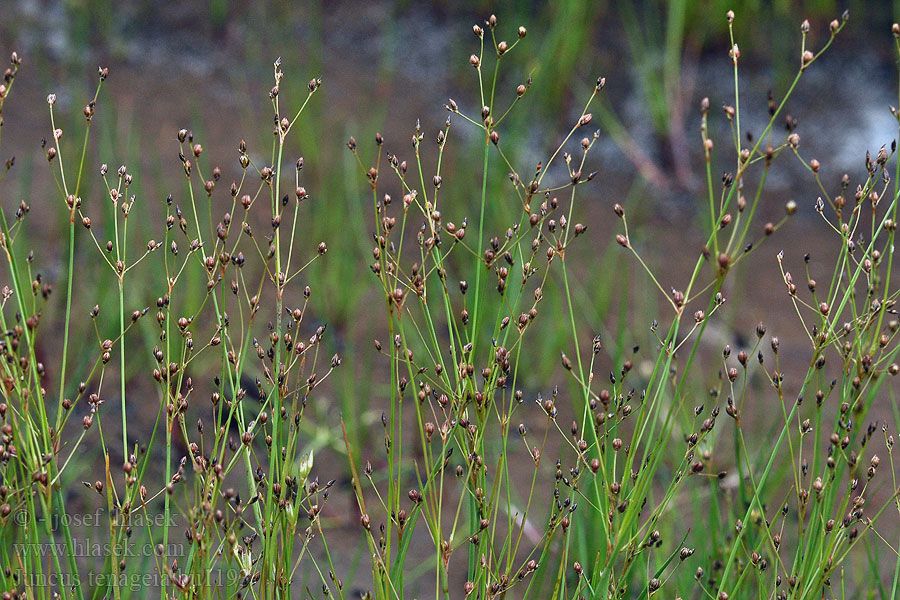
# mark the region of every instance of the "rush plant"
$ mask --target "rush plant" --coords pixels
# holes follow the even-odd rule
[[[431,136],[416,123],[409,157],[390,151],[381,135],[376,136],[377,157],[366,167],[353,138],[348,144],[371,188],[374,225],[373,271],[381,286],[388,323],[386,343],[374,343],[390,364],[390,393],[383,419],[385,459],[351,465],[362,527],[372,556],[373,598],[397,598],[414,589],[447,599],[461,592],[467,597],[611,598],[656,596],[816,598],[870,585],[845,573],[841,564],[867,534],[876,534],[896,554],[874,525],[880,515],[898,509],[896,481],[868,507],[880,461],[873,446],[890,456],[893,443],[885,424],[866,424],[865,417],[896,367],[894,292],[890,288],[897,189],[888,200],[895,146],[866,161],[867,174],[849,201],[850,176],[840,178],[840,197],[828,196],[818,162],[801,158],[796,120],[785,117],[785,107],[801,79],[842,30],[848,15],[830,23],[827,40],[817,52],[809,48],[809,22],[802,24],[796,77],[780,100],[769,96],[769,118],[762,131],[743,138],[738,70],[740,50],[733,37],[734,13],[727,13],[735,96],[723,107],[734,155],[719,184],[712,175],[717,163],[709,99],[700,103],[700,148],[705,159],[706,240],[687,283],[670,289],[643,257],[620,202],[611,207],[623,226],[615,241],[635,258],[664,310],[649,328],[655,350],[645,374],[636,373],[618,338],[609,351],[598,335],[587,332],[573,300],[581,283],[571,275],[587,227],[577,220],[583,187],[604,185],[589,169],[589,153],[603,132],[589,130],[591,104],[605,85],[600,77],[571,129],[544,161],[518,167],[505,143],[504,121],[533,84],[529,78],[513,89],[497,85],[500,66],[527,34],[521,27],[516,42],[504,42],[495,17],[473,29],[479,44],[469,61],[477,76],[478,96],[467,103],[448,100],[446,124]],[[773,163],[794,153],[801,160],[826,200],[816,203],[840,241],[828,295],[801,300],[789,273],[783,273],[790,297],[808,333],[811,350],[808,370],[787,383],[778,358],[779,340],[757,325],[756,343],[735,353],[726,345],[719,360],[701,356],[704,333],[726,302],[727,277],[798,211],[798,203],[787,200],[782,220],[758,224],[757,213]],[[555,350],[571,383],[568,393],[556,387],[529,389],[528,361],[548,348],[536,325],[543,318],[570,331],[571,343]],[[483,159],[479,183],[441,168],[459,126],[474,129]],[[779,407],[773,440],[761,449],[748,442],[744,428],[772,426],[751,413],[765,397]],[[447,205],[441,190],[454,184],[469,187],[476,206]],[[486,221],[487,205],[507,202],[520,215],[510,222]],[[491,160],[500,163],[508,181],[504,194],[488,195]],[[706,368],[720,373],[707,399],[696,401]],[[677,514],[685,501],[700,505],[693,528]],[[547,314],[539,309],[550,294],[558,294],[566,310]],[[591,272],[587,285],[614,285],[608,274]],[[767,373],[762,348],[767,340],[775,367]],[[862,220],[868,223],[867,241],[855,242]],[[825,369],[827,354],[838,352],[835,369]],[[428,553],[414,551],[419,536],[431,547]],[[885,565],[870,558],[870,572]],[[594,376],[608,367],[608,381]]]
[[[516,59],[531,40],[525,26],[506,30],[494,15],[474,29],[474,93],[446,100],[446,120],[432,131],[417,120],[410,138],[376,135],[373,145],[347,141],[352,173],[334,172],[333,180],[352,181],[358,167],[367,188],[363,204],[349,192],[315,216],[333,220],[321,228],[305,209],[317,200],[296,139],[322,81],[290,86],[277,59],[268,96],[271,144],[260,150],[237,138],[229,165],[217,166],[189,127],[172,132],[170,192],[155,199],[141,192],[142,174],[127,164],[111,168],[114,145],[94,147],[108,69],[99,69],[96,90],[81,110],[82,134],[71,135],[62,101],[50,93],[41,147],[55,198],[12,201],[6,185],[0,188],[0,550],[0,597],[6,599],[167,598],[602,598],[895,598],[900,592],[900,491],[893,453],[900,416],[891,381],[900,371],[894,246],[900,188],[899,126],[862,160],[859,173],[836,173],[807,153],[788,106],[804,78],[846,26],[846,13],[823,29],[823,42],[807,21],[801,23],[794,78],[785,91],[767,97],[768,114],[757,122],[748,112],[733,12],[726,13],[730,98],[698,103],[696,152],[705,185],[696,195],[699,242],[686,232],[669,248],[634,216],[642,206],[616,192],[597,150],[611,132],[596,128],[607,79],[592,78],[566,129],[552,137],[521,116],[537,85]],[[761,322],[744,337],[739,286],[760,256],[781,279],[784,293],[773,309],[796,319],[803,356]],[[369,379],[354,382],[327,337],[318,302],[379,328]],[[58,275],[38,267],[54,250],[35,246],[53,211],[63,216]],[[822,229],[809,253],[781,235],[792,216],[805,211]],[[774,171],[794,166],[810,192],[795,202],[766,186]],[[306,269],[328,253],[321,230],[336,231],[345,255],[321,282]],[[354,261],[353,248],[362,205],[371,217],[371,254]],[[0,121],[23,62],[14,52],[0,88]],[[686,280],[656,261],[660,250],[689,259]],[[378,298],[366,314],[349,315],[360,298]],[[711,340],[710,330],[728,331],[728,345]],[[548,355],[556,366],[549,376],[539,367]],[[900,57],[900,26],[893,25],[896,51]],[[9,158],[0,185],[16,164]]]
[[[45,311],[52,314],[51,285],[34,269],[26,232],[31,210],[25,202],[0,212],[7,284],[3,287],[0,317],[3,384],[0,513],[4,524],[0,584],[7,598],[142,598],[150,586],[163,597],[290,597],[292,586],[312,577],[316,585],[341,591],[324,541],[313,559],[309,547],[322,531],[319,515],[334,482],[321,483],[310,474],[314,458],[300,432],[306,403],[342,360],[324,350],[325,325],[310,323],[307,313],[314,290],[303,280],[305,267],[327,254],[327,246],[301,237],[300,207],[311,195],[302,184],[303,158],[287,159],[285,145],[322,81],[312,78],[305,97],[287,107],[279,92],[284,75],[280,60],[274,63],[274,85],[269,93],[274,120],[271,151],[255,154],[240,140],[232,167],[223,169],[205,162],[203,148],[188,128],[173,133],[173,151],[183,175],[182,184],[155,209],[135,193],[137,176],[126,166],[89,168],[86,160],[100,89],[109,72],[101,67],[96,95],[84,106],[84,140],[74,155],[55,119],[56,95],[48,95],[50,134],[41,145],[69,222],[62,339],[41,322]],[[73,314],[73,296],[97,293],[78,285],[78,267],[93,264],[117,291],[114,306],[95,305],[87,315]],[[95,519],[72,513],[70,487],[80,479],[93,494],[86,505],[97,510]],[[22,62],[14,52],[0,92],[0,104],[8,98]],[[95,336],[75,343],[68,336],[74,320],[90,319]],[[102,183],[97,194],[82,198],[82,182],[92,174]],[[90,447],[99,447],[91,466],[78,459]],[[135,429],[132,418],[140,412],[145,428]],[[108,312],[114,336],[104,337]],[[134,231],[157,235],[136,240]],[[79,363],[88,365],[84,372],[72,372]],[[75,239],[88,240],[80,253]]]

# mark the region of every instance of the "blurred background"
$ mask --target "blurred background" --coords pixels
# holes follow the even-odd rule
[[[823,163],[823,179],[862,169],[866,149],[874,152],[894,136],[888,105],[898,99],[890,24],[900,16],[900,2],[755,0],[646,2],[521,1],[377,2],[237,2],[226,0],[168,3],[102,0],[1,1],[0,46],[6,52],[16,49],[26,60],[14,95],[7,106],[3,153],[16,156],[16,194],[40,204],[50,183],[40,143],[51,132],[44,99],[50,91],[58,94],[57,117],[65,130],[80,131],[81,108],[94,92],[98,64],[112,70],[98,106],[90,163],[127,164],[137,173],[140,193],[151,205],[180,187],[175,131],[190,128],[216,165],[237,167],[236,142],[245,138],[252,149],[268,148],[272,62],[281,56],[287,77],[282,96],[302,102],[309,78],[322,77],[324,86],[311,104],[294,152],[306,158],[306,187],[314,194],[308,214],[312,238],[325,240],[341,260],[329,259],[324,277],[333,287],[328,305],[317,307],[332,326],[351,329],[366,293],[346,284],[369,254],[366,186],[343,144],[353,134],[374,161],[373,134],[383,132],[393,153],[405,148],[418,118],[426,132],[435,132],[445,119],[444,102],[451,96],[476,113],[477,81],[466,58],[478,47],[470,27],[495,12],[511,39],[520,24],[529,28],[526,42],[512,54],[501,78],[509,96],[529,76],[535,83],[503,133],[520,165],[535,162],[558,144],[600,75],[608,82],[594,117],[600,131],[599,176],[589,190],[584,219],[595,221],[591,243],[606,248],[605,223],[611,203],[628,199],[633,220],[696,226],[694,208],[703,191],[697,103],[706,95],[714,108],[734,101],[725,10],[736,11],[735,36],[740,46],[743,124],[748,131],[758,130],[766,117],[767,93],[783,94],[799,63],[799,23],[807,17],[811,22],[810,44],[817,48],[827,40],[828,22],[849,8],[850,26],[803,81],[788,110],[799,122],[804,148]],[[770,177],[763,208],[775,213],[807,184],[788,161]],[[53,264],[59,223],[46,222],[40,256]],[[466,127],[451,156],[460,173],[477,169],[468,159]],[[462,184],[446,191],[450,198],[468,207],[469,192]],[[712,135],[729,135],[725,119],[712,119]],[[797,198],[803,214],[810,215],[813,198]],[[100,184],[98,177],[88,177],[87,186]],[[721,171],[733,158],[723,156]]]
[[[828,23],[849,8],[851,21],[825,56],[805,75],[787,111],[798,121],[803,156],[821,161],[823,183],[836,190],[843,174],[863,175],[866,150],[873,153],[896,138],[896,124],[887,107],[898,103],[896,58],[890,25],[900,18],[900,1],[763,0],[642,2],[586,1],[256,1],[0,0],[0,50],[24,56],[15,92],[4,109],[3,159],[15,155],[15,171],[4,185],[4,198],[49,208],[29,233],[42,274],[54,283],[61,277],[65,218],[40,143],[51,134],[45,96],[57,93],[57,125],[72,133],[63,143],[80,144],[81,110],[96,88],[98,64],[111,69],[97,108],[83,196],[86,203],[104,198],[98,165],[129,165],[140,201],[157,207],[169,193],[184,193],[176,131],[190,128],[212,163],[221,165],[226,183],[239,172],[237,145],[242,138],[261,156],[270,148],[272,63],[283,59],[282,101],[295,106],[305,99],[308,80],[320,76],[324,84],[309,106],[289,153],[305,158],[304,183],[312,196],[305,209],[305,251],[325,239],[330,253],[307,273],[316,286],[315,320],[329,325],[329,340],[355,377],[333,378],[311,424],[310,444],[323,452],[324,480],[343,472],[342,443],[332,429],[341,413],[362,448],[383,407],[385,367],[371,350],[372,338],[384,337],[382,304],[367,266],[371,259],[371,195],[345,142],[355,135],[364,160],[375,162],[374,133],[384,133],[386,151],[409,154],[409,140],[418,120],[430,140],[448,117],[443,105],[451,95],[468,114],[479,112],[477,80],[467,58],[478,49],[471,28],[496,12],[499,36],[514,40],[519,24],[529,33],[509,59],[497,88],[511,100],[516,86],[530,77],[534,84],[502,132],[511,160],[525,173],[557,147],[601,75],[608,81],[600,102],[591,109],[601,138],[589,168],[599,175],[583,189],[576,214],[589,228],[574,268],[585,283],[575,299],[586,330],[606,332],[625,322],[648,322],[659,315],[655,295],[642,273],[619,266],[623,256],[612,239],[618,225],[610,209],[617,201],[627,207],[633,239],[669,287],[686,281],[703,240],[705,185],[699,130],[699,99],[710,97],[712,134],[726,150],[731,133],[719,107],[735,102],[725,11],[735,10],[735,38],[741,49],[742,126],[758,133],[767,121],[767,93],[782,97],[800,64],[800,22],[810,19],[809,45],[817,49],[828,40]],[[803,253],[819,251],[828,270],[822,225],[813,209],[817,188],[797,161],[786,155],[768,179],[758,222],[781,219],[786,201],[796,200],[800,208],[790,230],[737,268],[720,332],[708,336],[716,346],[751,335],[760,320],[782,340],[782,361],[806,362],[807,341],[787,303],[774,255],[781,248],[801,271]],[[445,161],[455,178],[443,188],[445,212],[457,220],[473,215],[481,164],[471,151],[480,140],[471,128],[459,127]],[[541,333],[546,351],[530,358],[527,386],[540,390],[565,379],[559,372],[560,349],[570,342],[569,333],[549,328]],[[78,273],[97,293],[80,296],[76,315],[113,298],[107,274]],[[89,267],[96,251],[87,239],[79,240],[80,264]],[[144,240],[158,234],[162,224],[149,207]],[[734,157],[723,150],[713,173],[733,168]],[[65,298],[59,292],[48,311],[58,324]],[[133,417],[153,419],[157,410],[135,407]],[[509,221],[509,208],[490,206],[502,223]],[[561,299],[549,294],[545,310],[561,309]],[[137,286],[129,291],[134,299],[147,295]],[[626,348],[643,340],[621,339]]]
[[[375,161],[374,133],[383,132],[386,151],[404,154],[418,119],[430,139],[448,116],[442,105],[452,95],[468,113],[478,114],[477,80],[467,58],[478,46],[470,28],[495,12],[500,20],[498,35],[514,39],[518,25],[527,26],[528,36],[504,63],[499,90],[512,100],[516,85],[531,77],[534,83],[503,129],[504,143],[514,163],[523,172],[557,148],[600,75],[608,82],[592,113],[601,135],[590,169],[600,173],[584,192],[576,216],[588,226],[587,290],[577,299],[589,330],[600,330],[621,294],[597,274],[622,256],[605,252],[613,243],[612,203],[621,202],[629,211],[635,240],[648,240],[646,260],[666,273],[663,287],[685,282],[702,238],[697,207],[706,202],[699,132],[699,100],[708,95],[715,112],[709,127],[725,148],[731,132],[718,107],[735,102],[725,11],[736,11],[735,38],[741,49],[742,126],[759,133],[767,118],[767,93],[782,97],[799,65],[800,21],[810,19],[809,46],[819,48],[828,38],[828,22],[849,8],[851,22],[828,53],[806,74],[786,111],[798,121],[804,157],[820,159],[824,184],[836,187],[843,173],[864,173],[864,155],[892,142],[897,129],[887,107],[897,103],[897,76],[890,24],[900,17],[900,2],[754,0],[646,2],[577,1],[437,2],[237,2],[225,0],[170,3],[161,11],[157,2],[99,0],[1,1],[0,48],[22,54],[26,59],[5,114],[3,157],[16,156],[16,168],[6,185],[35,208],[56,199],[40,142],[51,134],[45,96],[57,93],[56,123],[68,132],[62,143],[78,145],[83,121],[80,110],[95,90],[97,65],[109,66],[111,74],[100,97],[88,159],[85,200],[100,193],[99,163],[126,164],[134,174],[138,198],[152,212],[169,193],[184,192],[175,133],[182,127],[192,130],[212,163],[222,166],[225,180],[239,175],[236,147],[242,138],[258,153],[270,147],[272,62],[281,56],[286,76],[281,95],[288,105],[304,100],[308,79],[321,76],[324,84],[308,108],[290,154],[305,157],[304,184],[310,192],[305,225],[310,247],[325,239],[331,252],[308,273],[326,300],[312,303],[319,319],[329,324],[337,350],[363,363],[350,366],[362,374],[373,369],[366,352],[347,352],[376,336],[369,313],[375,287],[357,284],[367,275],[371,228],[367,186],[345,144],[350,135],[357,137],[364,160]],[[777,241],[793,257],[815,250],[822,229],[812,207],[817,193],[798,161],[786,156],[770,175],[762,198],[760,223],[781,218],[785,202],[794,198],[801,208],[789,236]],[[732,292],[726,321],[749,332],[758,320],[784,319],[783,328],[796,326],[790,311],[775,311],[772,295],[782,289],[771,247],[741,266],[754,276],[733,278],[754,283]],[[470,214],[480,167],[471,151],[480,141],[471,128],[459,127],[446,157],[457,176],[442,192],[456,221]],[[53,282],[59,272],[65,212],[51,210],[35,231],[36,262]],[[547,380],[556,366],[565,333],[549,331],[546,356],[536,356],[535,378]],[[628,312],[647,322],[656,316],[653,300]],[[723,150],[713,173],[732,168],[734,158]],[[357,390],[337,390],[344,411]],[[627,284],[638,291],[648,283],[636,272]],[[146,223],[145,240],[160,232],[158,223]],[[86,262],[95,250],[82,238]],[[648,295],[635,293],[631,305]]]

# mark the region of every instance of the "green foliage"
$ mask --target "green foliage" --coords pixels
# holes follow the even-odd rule
[[[286,78],[278,58],[259,138],[234,142],[231,165],[216,167],[201,124],[174,132],[179,185],[168,191],[157,184],[174,160],[148,154],[131,119],[112,113],[100,135],[92,135],[106,70],[80,116],[60,115],[52,93],[42,149],[56,193],[53,206],[11,202],[4,183],[0,221],[4,288],[0,292],[0,539],[0,590],[5,597],[54,598],[181,598],[333,596],[377,598],[612,598],[643,597],[748,598],[895,597],[900,581],[894,512],[900,509],[892,449],[900,414],[890,381],[900,372],[894,252],[900,167],[894,144],[865,157],[865,174],[833,185],[819,161],[804,155],[793,121],[781,132],[787,100],[847,23],[836,18],[820,48],[813,51],[804,22],[787,91],[770,102],[768,122],[745,142],[733,12],[727,18],[734,98],[721,114],[700,103],[703,245],[695,256],[680,231],[672,248],[641,225],[651,207],[644,192],[687,165],[644,163],[605,95],[605,78],[592,82],[575,117],[557,115],[565,130],[549,142],[527,109],[546,110],[579,63],[594,20],[609,7],[562,1],[534,59],[518,59],[532,34],[491,19],[474,29],[476,44],[467,64],[478,85],[445,105],[447,119],[435,133],[418,121],[410,137],[378,134],[373,121],[388,111],[353,116],[338,133],[323,125],[330,107],[315,101],[322,80]],[[796,318],[808,338],[808,356],[789,356],[762,322],[740,348],[710,340],[712,328],[732,332],[739,292],[754,283],[747,259],[787,227],[798,206],[789,200],[778,222],[763,222],[761,203],[773,166],[794,158],[804,170],[830,251],[822,258],[776,254],[785,296],[779,310]],[[627,32],[647,108],[659,138],[677,138],[682,54],[714,24],[706,2],[615,7]],[[646,179],[611,205],[615,233],[595,233],[586,204],[610,174],[597,171],[596,145],[606,134],[627,153]],[[684,281],[656,266],[658,252],[683,253],[693,267]],[[343,158],[328,155],[325,139],[359,129],[375,144],[349,139]],[[51,247],[32,249],[39,228],[56,221],[65,235]],[[23,64],[15,52],[0,92],[0,116]],[[2,176],[40,177],[41,166],[9,160]],[[209,2],[212,26],[228,20],[228,3]],[[56,255],[61,265],[54,282],[36,267]],[[657,29],[641,27],[642,11],[664,12]],[[726,140],[713,135],[716,120],[730,128]],[[374,353],[361,344],[359,332],[376,340]],[[85,16],[84,31],[104,15]],[[550,52],[564,68],[547,68]]]

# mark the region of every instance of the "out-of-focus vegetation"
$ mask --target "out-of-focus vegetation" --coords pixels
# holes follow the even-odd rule
[[[197,134],[209,135],[213,148],[225,147],[234,135],[268,142],[250,123],[267,102],[260,93],[271,57],[279,56],[302,72],[322,73],[327,101],[310,107],[311,120],[298,134],[292,148],[309,158],[308,177],[320,184],[320,195],[329,201],[312,204],[314,236],[331,239],[350,228],[360,234],[367,229],[356,207],[348,162],[338,142],[352,132],[361,137],[409,126],[417,118],[434,124],[442,117],[434,96],[470,94],[474,91],[463,67],[467,50],[458,40],[468,29],[463,25],[492,10],[503,20],[546,25],[533,31],[535,53],[510,57],[509,62],[537,82],[527,100],[528,110],[511,116],[504,135],[524,142],[513,150],[536,155],[542,150],[533,143],[567,120],[559,104],[573,109],[598,72],[609,76],[609,95],[595,108],[595,117],[608,135],[603,145],[609,166],[624,174],[612,195],[638,194],[668,199],[676,188],[695,194],[702,182],[692,177],[694,126],[689,112],[699,97],[709,55],[728,47],[727,37],[716,21],[729,7],[742,15],[737,32],[754,43],[748,69],[771,69],[770,86],[784,89],[793,66],[787,58],[796,23],[802,16],[823,24],[838,8],[834,2],[597,2],[417,3],[228,2],[224,0],[181,3],[161,11],[157,4],[72,1],[46,4],[22,2],[0,26],[4,39],[27,51],[34,76],[26,102],[42,97],[50,87],[59,91],[63,107],[90,92],[92,64],[109,64],[114,71],[135,75],[135,81],[111,81],[118,110],[97,125],[102,146],[93,158],[116,156],[146,164],[157,176],[138,184],[144,196],[160,196],[173,187],[161,159],[171,148],[166,131],[188,123]],[[323,317],[342,334],[355,328],[357,314],[367,311],[364,292],[345,287],[364,251],[353,235],[320,279],[330,291]],[[889,25],[893,9],[886,3],[857,2],[847,38],[860,45],[861,32]],[[33,169],[39,138],[24,132],[13,136],[21,169]],[[472,152],[462,151],[450,158],[461,171],[473,171]],[[445,191],[448,199],[469,203],[471,195],[462,187]],[[23,178],[21,194],[40,196]],[[229,115],[227,119],[212,118],[206,108]],[[293,93],[302,90],[302,82],[286,82]],[[69,125],[70,112],[59,116],[64,126]],[[326,218],[336,211],[347,219]],[[603,311],[602,293],[595,311]]]

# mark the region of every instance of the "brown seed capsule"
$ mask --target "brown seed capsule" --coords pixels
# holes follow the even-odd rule
[[[797,203],[793,200],[789,200],[785,206],[785,210],[788,216],[791,216],[795,214],[797,210]]]
[[[719,267],[723,270],[727,269],[730,263],[730,258],[728,254],[724,253],[720,253],[718,257],[718,261]]]

